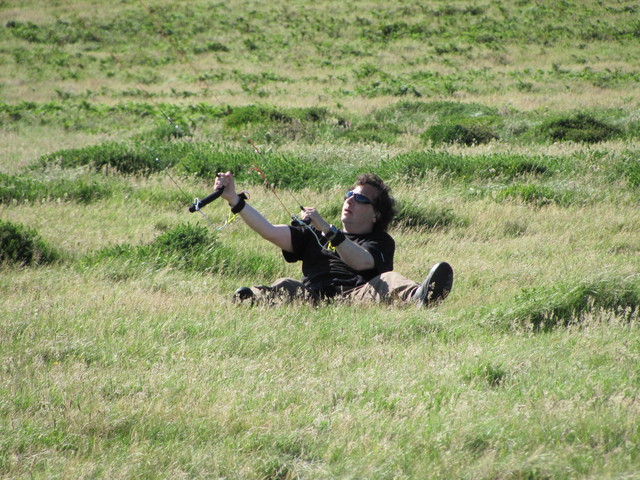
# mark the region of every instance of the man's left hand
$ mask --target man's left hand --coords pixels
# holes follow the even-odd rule
[[[329,231],[330,225],[326,222],[315,208],[311,207],[303,207],[301,218],[303,220],[308,220],[312,223],[310,225],[326,234]]]

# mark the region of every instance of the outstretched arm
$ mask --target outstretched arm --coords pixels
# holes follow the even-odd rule
[[[290,228],[286,225],[275,225],[271,223],[258,212],[257,210],[247,203],[239,213],[244,222],[253,230],[257,232],[260,236],[272,243],[284,251],[293,252]],[[229,203],[230,207],[235,207],[240,200],[239,196],[236,192],[234,179],[230,171],[219,175],[216,179],[215,188],[224,187],[224,191],[221,196],[224,199]]]

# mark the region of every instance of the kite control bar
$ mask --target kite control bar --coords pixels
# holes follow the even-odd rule
[[[200,200],[196,198],[193,203],[189,208],[189,212],[193,213],[199,210],[213,201],[219,197],[220,197],[224,190],[224,187],[219,187],[221,188],[216,189],[213,193],[204,198],[205,199]],[[238,194],[242,199],[248,199],[248,192],[243,191]]]
[[[195,199],[193,204],[189,208],[190,213],[196,212],[216,199],[223,193],[225,187],[222,187],[217,189],[211,194],[201,200]]]

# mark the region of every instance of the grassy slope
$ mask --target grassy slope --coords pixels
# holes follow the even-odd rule
[[[640,464],[638,416],[640,342],[637,313],[627,316],[639,297],[640,249],[637,182],[638,28],[636,3],[558,2],[426,3],[405,7],[388,2],[220,2],[118,2],[24,2],[0,1],[0,99],[8,106],[0,114],[0,173],[40,182],[51,190],[33,200],[3,200],[0,219],[31,227],[63,255],[58,263],[37,267],[2,266],[0,273],[0,475],[4,478],[633,478]],[[191,268],[177,251],[134,250],[182,224],[207,225],[203,218],[186,215],[183,197],[164,172],[140,177],[108,175],[85,168],[29,167],[44,154],[140,136],[139,143],[152,142],[151,131],[166,123],[156,107],[161,103],[189,125],[201,150],[247,150],[243,133],[276,154],[316,163],[309,175],[354,166],[377,167],[405,152],[449,152],[467,171],[434,170],[414,179],[386,165],[397,198],[425,212],[456,220],[442,229],[396,228],[397,270],[419,280],[436,260],[448,259],[457,271],[455,290],[444,305],[427,311],[383,306],[355,309],[348,306],[251,308],[231,304],[228,294],[240,285],[300,274],[238,223],[216,234],[214,245],[231,259],[226,271]],[[331,113],[324,123],[294,122],[226,127],[227,117],[188,111],[201,102],[219,110],[259,103],[279,108],[324,107]],[[534,133],[546,120],[583,111],[625,130],[625,136],[594,144],[555,142]],[[419,136],[431,126],[469,121],[478,105],[495,110],[485,115],[502,139],[485,145],[427,145]],[[499,158],[545,158],[555,169],[546,175],[491,176]],[[285,223],[287,216],[274,197],[247,174],[253,203],[272,220]],[[94,184],[107,194],[86,202],[70,200],[52,186],[64,180]],[[294,194],[307,204],[324,205],[340,195],[347,180],[321,190],[311,182]],[[426,112],[415,106],[444,101],[472,105],[459,119],[445,107]],[[179,177],[189,195],[208,192],[210,179]],[[355,131],[387,135],[377,142],[344,135]],[[211,205],[207,211],[216,223],[227,215],[224,205]],[[119,258],[102,249],[125,244],[129,256]],[[196,252],[191,259],[207,261],[210,252]],[[472,169],[473,163],[489,162],[486,169]],[[551,326],[542,334],[531,325]]]

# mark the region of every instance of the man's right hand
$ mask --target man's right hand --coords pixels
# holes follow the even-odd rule
[[[239,201],[239,197],[237,193],[236,194],[235,184],[232,173],[229,171],[225,173],[218,173],[216,176],[215,189],[224,188],[221,198],[225,200],[233,207]]]

